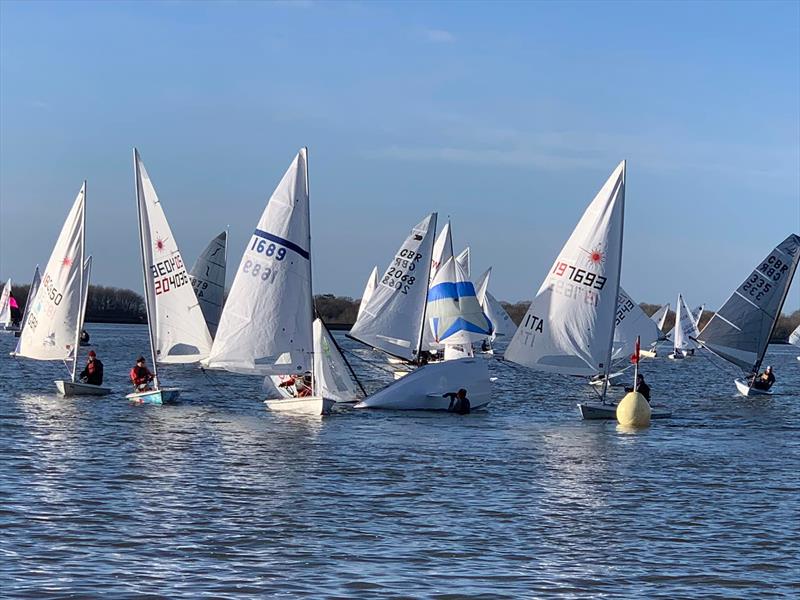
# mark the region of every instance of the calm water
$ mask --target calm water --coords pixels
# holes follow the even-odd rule
[[[10,359],[14,337],[0,335],[0,596],[30,598],[106,596],[229,597],[519,598],[524,597],[795,597],[800,591],[800,370],[796,348],[771,346],[767,361],[777,368],[779,395],[767,400],[735,398],[731,376],[704,357],[676,363],[661,357],[643,364],[656,401],[670,405],[678,415],[635,434],[619,432],[614,423],[580,422],[574,404],[593,395],[588,387],[572,379],[538,374],[495,361],[490,368],[499,378],[490,410],[466,416],[345,410],[328,418],[306,419],[268,413],[258,378],[215,373],[208,376],[191,367],[163,368],[164,381],[185,388],[180,406],[130,406],[125,400],[127,372],[136,354],[147,351],[143,327],[94,325],[89,329],[115,394],[104,399],[58,399],[51,382],[65,372],[61,365]]]

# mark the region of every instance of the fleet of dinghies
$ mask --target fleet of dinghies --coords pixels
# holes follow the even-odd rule
[[[226,300],[227,230],[214,237],[188,272],[162,205],[138,152],[134,148],[134,178],[148,336],[154,376],[152,385],[126,396],[136,403],[164,404],[177,399],[181,390],[162,386],[158,365],[200,363],[202,367],[261,377],[270,393],[264,402],[269,410],[327,415],[335,403],[355,403],[355,407],[403,410],[449,410],[454,391],[466,389],[472,409],[485,408],[493,399],[487,361],[476,356],[476,347],[489,356],[498,338],[510,338],[504,359],[535,370],[586,379],[598,390],[598,401],[577,403],[583,419],[615,419],[615,401],[608,399],[610,387],[625,381],[630,357],[655,358],[658,341],[672,339],[671,359],[681,360],[703,348],[743,371],[733,382],[742,396],[773,393],[754,384],[800,259],[800,236],[790,235],[765,257],[700,331],[704,305],[690,311],[682,293],[677,296],[674,329],[665,332],[670,303],[648,316],[621,286],[627,162],[619,164],[590,203],[552,265],[518,328],[490,290],[491,266],[473,282],[470,247],[455,255],[450,221],[437,233],[437,213],[431,213],[412,227],[382,274],[374,267],[365,284],[356,321],[347,336],[377,352],[394,369],[395,381],[368,395],[336,341],[315,313],[313,298],[308,150],[300,149],[268,201],[244,251]],[[86,312],[92,257],[85,257],[86,181],[69,212],[43,273],[36,266],[19,330],[11,314],[13,298],[9,279],[0,295],[0,329],[18,331],[14,357],[65,362],[71,377],[54,382],[63,396],[109,394],[111,389],[77,380],[77,353]],[[668,418],[671,413],[653,406],[652,418]],[[800,346],[800,326],[792,332],[788,342]]]

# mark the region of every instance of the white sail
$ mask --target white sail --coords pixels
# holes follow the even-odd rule
[[[478,302],[473,284],[469,280],[461,266],[455,259],[451,257],[439,270],[431,284],[428,294],[427,315],[435,341],[442,344],[468,344],[485,339],[492,331],[491,324]]]
[[[680,350],[684,351],[697,348],[697,344],[692,340],[695,340],[699,334],[693,314],[688,308],[683,297],[679,294],[676,306],[676,312],[673,338],[674,348],[676,351]]]
[[[443,228],[437,238],[433,246],[431,262],[430,276],[429,281],[432,281],[438,271],[445,263],[448,259],[452,258],[454,254],[453,250],[452,233],[449,221]]]
[[[574,375],[589,376],[608,370],[614,332],[621,263],[625,189],[625,161],[617,167],[588,207],[548,273],[505,353],[505,359],[543,371]]]
[[[357,320],[360,319],[363,313],[364,309],[368,303],[378,284],[378,268],[376,265],[370,274],[360,301],[357,317]]]
[[[667,318],[670,307],[669,303],[663,306],[656,311],[650,318],[656,323],[659,330],[663,332],[664,325]]]
[[[27,319],[27,318],[41,282],[41,277],[38,264],[35,268],[34,274],[29,288],[21,323],[23,329]]]
[[[617,314],[615,322],[614,345],[612,360],[626,358],[634,352],[637,338],[639,338],[641,347],[646,348],[656,343],[659,336],[658,326],[625,291],[620,287],[617,305]]]
[[[691,314],[694,322],[699,332],[699,323],[705,308],[705,304],[701,304],[700,306],[696,307],[694,311],[693,310]]]
[[[91,269],[93,260],[93,256],[88,256],[84,263],[82,296],[80,314],[80,321],[79,334],[82,329],[85,322],[87,305],[88,303],[88,297],[91,274]]]
[[[135,174],[137,181],[137,203],[140,221],[140,238],[144,272],[145,301],[148,307],[148,321],[154,354],[153,360],[158,363],[187,363],[196,362],[207,356],[211,346],[211,338],[189,278],[185,265],[155,189],[138,153],[134,149]]]
[[[705,347],[724,359],[739,367],[746,373],[754,373],[759,369],[773,330],[781,311],[800,258],[800,236],[791,234],[763,260],[759,262],[750,274],[725,303],[710,319],[697,338]]]
[[[800,347],[800,324],[795,330],[791,332],[788,340],[790,344]]]
[[[413,228],[395,255],[381,278],[377,287],[348,335],[352,338],[406,360],[413,360],[420,345],[427,294],[432,250],[437,214],[432,213]]]
[[[212,240],[195,262],[190,272],[189,276],[210,334],[213,338],[219,324],[224,298],[226,271],[226,254],[227,232],[223,231]]]
[[[316,394],[340,402],[355,402],[361,398],[360,390],[339,350],[321,319],[317,318],[313,323],[314,349],[314,368],[315,388]]]
[[[467,278],[471,278],[471,259],[470,248],[468,247],[456,256],[456,260],[462,270],[465,274]]]
[[[499,337],[511,337],[517,332],[517,327],[507,312],[496,298],[491,293],[487,291],[485,295],[485,300],[482,306],[485,312],[491,321],[493,329],[491,339],[493,341]]]
[[[484,305],[485,297],[487,292],[492,269],[492,267],[490,267],[481,274],[475,282],[476,295],[480,304],[486,309]]]
[[[16,355],[38,360],[70,360],[74,358],[81,319],[80,312],[83,306],[82,288],[86,186],[84,182],[68,214],[43,274],[41,283],[34,297],[29,296],[30,309],[17,346]]]
[[[11,324],[11,312],[9,302],[12,286],[12,280],[10,277],[5,284],[0,295],[0,325],[7,326]]]
[[[213,368],[221,368],[238,373],[267,374],[301,373],[311,369],[313,347],[309,201],[307,162],[307,152],[304,148],[299,151],[268,201],[243,255],[225,305],[207,364]]]

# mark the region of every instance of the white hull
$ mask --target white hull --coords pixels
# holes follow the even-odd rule
[[[625,379],[626,371],[619,371],[609,375],[609,386],[614,387],[620,387],[625,385]],[[604,378],[602,377],[597,377],[589,380],[589,384],[593,386],[602,386]]]
[[[578,406],[581,417],[585,420],[616,420],[616,405],[612,404],[595,404],[579,403]],[[672,415],[671,411],[661,408],[651,406],[651,419],[659,419],[670,418]]]
[[[746,380],[742,379],[735,379],[735,384],[737,389],[740,394],[746,397],[751,396],[756,396],[760,395],[767,396],[772,396],[772,390],[764,390],[756,388],[751,388]]]
[[[311,415],[328,415],[336,401],[318,396],[309,396],[309,397],[270,399],[265,400],[264,403],[270,410],[278,412],[286,412],[299,413]]]
[[[74,382],[67,380],[55,380],[55,384],[59,393],[65,397],[89,395],[98,396],[108,395],[112,390],[106,387],[79,382]]]
[[[457,392],[460,388],[466,389],[472,411],[487,406],[491,400],[491,384],[488,371],[488,366],[485,360],[473,358],[466,358],[457,360],[434,363],[422,366],[355,405],[355,408],[377,408],[397,410],[424,410],[447,411],[451,400],[442,394]]]
[[[140,392],[136,392],[126,395],[126,398],[132,402],[140,404],[153,404],[158,405],[167,404],[171,402],[175,402],[179,396],[181,390],[173,388],[162,388],[159,390],[152,390]]]
[[[657,356],[657,351],[655,350],[640,350],[640,357],[643,358],[656,358]]]
[[[673,352],[668,355],[668,359],[675,360],[682,360],[686,358],[682,353],[677,353]]]

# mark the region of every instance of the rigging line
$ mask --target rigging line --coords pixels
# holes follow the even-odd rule
[[[343,353],[349,354],[360,361],[373,368],[377,370],[381,370],[388,373],[395,374],[395,370],[390,367],[384,365],[376,362],[374,362],[360,356],[351,350],[349,349],[342,348]]]

